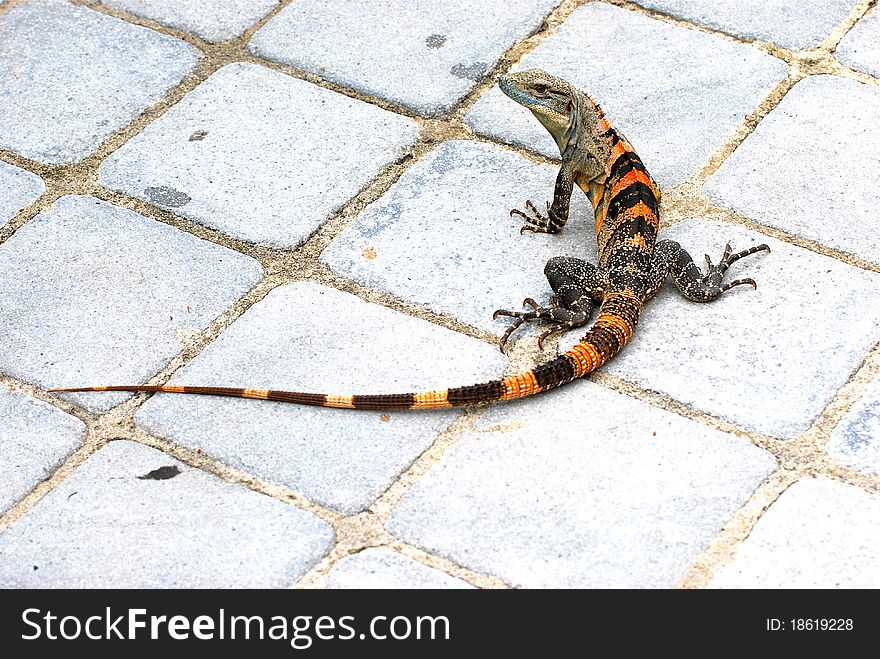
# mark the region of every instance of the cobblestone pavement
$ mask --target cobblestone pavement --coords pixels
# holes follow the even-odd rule
[[[0,3],[0,482],[0,587],[112,586],[301,587],[880,587],[880,46],[880,10],[867,0],[507,0],[495,2],[376,0],[105,0],[6,0]],[[375,393],[471,384],[545,360],[577,339],[582,329],[539,351],[534,330],[522,332],[508,356],[496,348],[506,324],[491,312],[549,294],[542,267],[551,255],[596,256],[589,207],[577,191],[573,219],[560,235],[521,235],[509,209],[550,197],[559,152],[541,126],[494,85],[499,73],[542,67],[588,90],[631,140],[663,188],[663,229],[697,256],[767,242],[773,252],[747,261],[758,290],[741,287],[709,306],[687,302],[668,286],[648,305],[633,343],[608,366],[587,380],[520,402],[463,410],[387,413],[305,408],[277,403],[159,394],[48,394],[55,386],[179,383]]]

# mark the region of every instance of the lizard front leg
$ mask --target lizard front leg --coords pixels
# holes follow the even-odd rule
[[[525,222],[520,231],[521,234],[527,231],[533,232],[558,233],[565,225],[569,216],[570,200],[574,183],[571,167],[564,163],[557,176],[555,185],[553,203],[547,202],[547,217],[543,216],[529,199],[525,203],[527,209],[532,215],[514,208],[510,212],[511,216],[517,215],[523,218]]]
[[[705,256],[707,270],[705,275],[694,262],[692,258],[676,241],[664,240],[656,244],[651,266],[650,280],[646,299],[652,296],[660,287],[667,276],[671,276],[682,295],[691,300],[701,302],[712,301],[735,286],[748,284],[756,288],[756,282],[750,278],[737,279],[723,284],[723,278],[730,265],[743,258],[762,251],[770,252],[769,246],[763,244],[732,254],[731,246],[728,244],[718,264],[713,264],[709,256]]]
[[[585,325],[589,320],[595,303],[600,302],[604,296],[604,287],[596,267],[580,259],[568,257],[554,257],[547,262],[544,272],[554,293],[546,307],[540,307],[529,297],[522,303],[533,310],[524,312],[504,310],[496,310],[492,317],[509,316],[516,319],[501,338],[500,345],[502,352],[510,335],[524,323],[536,321],[549,323],[554,325],[539,337],[538,345],[542,349],[544,340],[553,334]]]

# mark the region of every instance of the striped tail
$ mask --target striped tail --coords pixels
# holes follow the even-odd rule
[[[266,400],[324,407],[369,410],[446,408],[495,401],[522,398],[560,386],[594,371],[618,353],[630,339],[637,324],[641,309],[641,301],[636,295],[626,292],[608,293],[602,304],[597,320],[580,342],[560,356],[531,370],[490,382],[462,387],[418,393],[363,395],[338,395],[272,390],[200,386],[148,385],[135,385],[88,387],[49,390],[55,392],[114,391],[139,392],[158,392],[207,395]]]

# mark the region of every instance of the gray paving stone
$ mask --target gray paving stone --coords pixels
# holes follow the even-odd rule
[[[342,560],[326,577],[325,587],[331,589],[386,589],[390,588],[399,589],[464,589],[474,588],[462,580],[449,576],[441,571],[424,565],[414,560],[383,548],[369,548]]]
[[[865,230],[876,223],[876,210],[880,203],[880,124],[875,120],[880,114],[880,92],[869,86],[839,76],[811,76],[798,83],[743,142],[706,183],[705,190],[710,199],[719,205],[758,221],[880,263],[880,238],[875,231]]]
[[[493,346],[364,301],[349,294],[306,282],[278,288],[249,310],[170,382],[174,384],[208,384],[344,394],[405,392],[471,384],[499,376],[507,362]],[[160,394],[148,401],[135,416],[142,428],[195,448],[236,467],[287,486],[321,504],[349,514],[366,509],[458,414],[457,410],[381,412],[324,409],[262,401]]]
[[[414,121],[255,64],[234,63],[221,69],[150,126],[110,156],[100,167],[100,181],[104,186],[134,195],[175,213],[247,241],[285,248],[298,246],[333,213],[416,141],[418,129]]]
[[[55,0],[39,0],[18,6],[0,17],[0,77],[4,82],[0,89],[0,146],[45,163],[71,163],[82,159],[92,153],[112,134],[125,126],[184,78],[198,63],[202,53],[184,42],[94,11]]]
[[[0,371],[45,388],[144,382],[181,350],[191,333],[201,330],[262,278],[262,267],[252,259],[92,197],[70,196],[59,199],[52,208],[22,227],[0,247],[0,285],[4,298],[0,311],[0,331],[4,344],[0,356]],[[92,411],[105,410],[126,398],[129,394],[63,394]]]
[[[880,544],[880,496],[869,494],[853,486],[823,478],[807,478],[796,483],[783,493],[761,518],[748,538],[736,549],[733,562],[720,569],[708,586],[712,588],[877,588],[880,583],[880,562],[877,549]]]
[[[396,536],[477,571],[492,574],[518,587],[671,587],[776,464],[771,455],[746,442],[582,380],[552,392],[516,403],[494,405],[478,423],[478,431],[465,437],[413,487],[389,517],[388,528]]]
[[[749,47],[720,37],[678,27],[627,10],[601,3],[592,3],[575,11],[557,32],[519,62],[512,71],[541,68],[580,87],[600,103],[614,126],[620,129],[632,143],[661,187],[675,186],[697,171],[732,134],[751,110],[786,76],[787,68],[783,61]],[[466,121],[479,133],[556,158],[560,155],[551,137],[528,110],[510,100],[494,85],[467,114]]]
[[[817,46],[829,33],[858,4],[858,0],[764,0],[634,0],[637,4],[751,40],[758,40],[770,42],[793,49],[805,49]]]
[[[511,0],[475,3],[458,0],[440,0],[430,3],[414,3],[406,0],[300,0],[286,7],[256,33],[250,44],[252,53],[314,73],[338,84],[385,99],[425,116],[437,116],[452,107],[494,66],[506,49],[536,29],[559,0]]]
[[[226,0],[101,0],[103,4],[127,11],[139,16],[154,20],[164,25],[193,33],[209,42],[214,43],[232,39],[238,37],[248,28],[254,25],[273,8],[277,5],[279,0],[249,0],[233,2]]]
[[[20,210],[37,199],[46,189],[45,185],[40,177],[0,160],[0,188],[4,193],[0,198],[0,228],[7,222]]]
[[[85,425],[78,419],[62,412],[54,407],[23,394],[0,387],[0,473],[4,474],[0,482],[0,514],[21,499],[40,482],[46,479],[61,462],[82,444],[86,435]]]
[[[384,196],[365,209],[323,252],[320,259],[342,275],[457,319],[489,332],[502,333],[509,323],[491,318],[495,308],[519,309],[523,298],[542,294],[548,287],[542,271],[547,260],[556,255],[573,255],[596,259],[592,211],[585,196],[576,190],[572,200],[572,218],[564,231],[558,235],[518,234],[522,221],[509,215],[510,208],[522,208],[529,197],[540,207],[552,197],[557,168],[533,164],[511,151],[482,143],[452,141],[443,144],[410,168]]]
[[[880,474],[880,379],[876,379],[870,386],[861,400],[854,405],[833,431],[826,447],[827,451],[839,461],[856,469],[873,474]]]
[[[875,8],[857,22],[853,28],[841,41],[836,50],[837,59],[851,67],[871,74],[875,76],[880,76],[880,50],[877,46],[880,41],[880,12]]]
[[[689,219],[663,233],[663,237],[679,240],[701,266],[705,253],[716,263],[727,241],[737,250],[763,242],[771,247],[772,253],[753,256],[732,266],[727,279],[750,275],[759,283],[756,291],[745,285],[729,292],[712,303],[700,304],[685,300],[670,282],[646,306],[632,343],[604,369],[626,379],[756,431],[786,439],[804,431],[862,362],[869,349],[880,339],[880,276],[732,225]],[[567,346],[580,336],[572,332],[562,345]]]
[[[314,515],[188,466],[152,448],[125,441],[113,442],[91,457],[35,507],[0,536],[0,587],[80,588],[283,587],[293,583],[328,551],[334,536],[329,526]]]

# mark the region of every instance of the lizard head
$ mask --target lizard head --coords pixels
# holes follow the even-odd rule
[[[565,146],[562,142],[571,122],[578,92],[567,82],[538,69],[523,71],[499,76],[499,86],[503,92],[513,100],[530,110],[552,135],[562,151]]]
[[[603,115],[595,101],[569,83],[540,69],[530,69],[504,75],[498,78],[498,85],[502,91],[515,101],[529,109],[554,138],[561,154],[566,152],[570,141],[580,139],[601,131],[596,129]],[[598,151],[596,147],[589,151]]]

